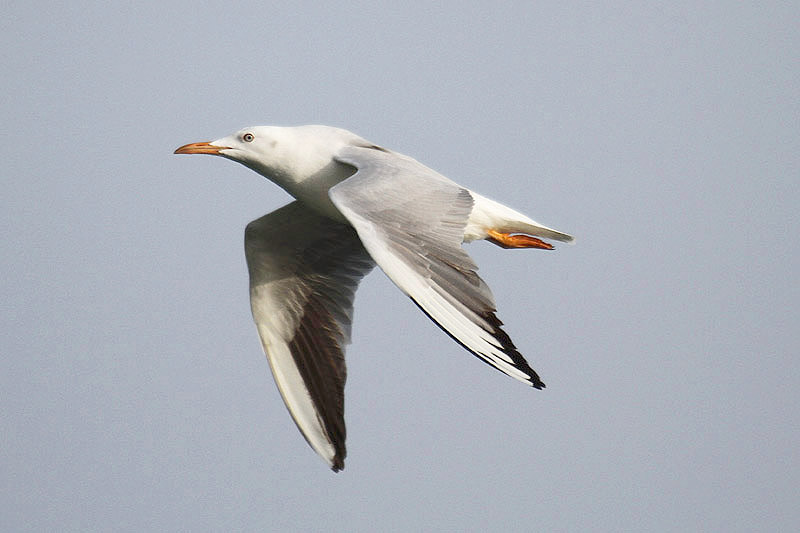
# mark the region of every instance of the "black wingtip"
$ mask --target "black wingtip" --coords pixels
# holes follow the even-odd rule
[[[529,373],[530,382],[531,386],[539,390],[546,388],[546,385],[541,380],[537,373],[529,366],[526,368],[529,370],[528,375]]]
[[[533,387],[540,390],[547,387],[541,380],[538,375],[530,366],[522,355],[516,348],[508,335],[501,327],[504,324],[499,319],[494,312],[490,310],[479,316],[488,322],[494,330],[491,334],[501,343],[503,352],[512,358],[514,367],[523,372],[529,377],[528,382]],[[505,373],[502,369],[491,363],[487,358],[480,355],[468,347],[454,335],[445,328],[412,297],[409,297],[426,316],[453,340],[480,360],[499,371]]]
[[[337,453],[334,458],[331,466],[331,470],[336,473],[337,473],[344,469],[344,457]]]

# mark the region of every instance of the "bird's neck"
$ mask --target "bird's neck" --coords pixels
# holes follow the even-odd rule
[[[356,170],[352,167],[329,159],[326,163],[306,160],[302,165],[293,164],[291,168],[277,166],[270,168],[252,168],[257,172],[263,175],[281,187],[294,197],[313,209],[330,218],[343,222],[344,218],[332,203],[328,195],[329,189],[352,175]]]

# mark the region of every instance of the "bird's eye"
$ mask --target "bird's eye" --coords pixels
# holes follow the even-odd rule
[[[242,136],[242,140],[249,143],[250,141],[251,143],[254,139],[254,135],[251,133],[246,133]]]

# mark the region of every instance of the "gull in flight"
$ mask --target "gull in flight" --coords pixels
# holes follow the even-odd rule
[[[545,386],[501,328],[491,290],[476,273],[477,267],[460,244],[483,238],[503,248],[554,248],[539,238],[569,242],[573,237],[540,224],[507,207],[467,189],[409,157],[377,145],[343,129],[316,125],[295,127],[254,126],[215,141],[188,144],[176,149],[175,154],[210,154],[236,161],[275,182],[297,200],[246,225],[245,250],[249,273],[251,309],[272,373],[288,410],[308,443],[335,472],[343,469],[345,456],[344,389],[346,374],[344,350],[350,339],[354,295],[359,282],[376,265],[434,322],[465,349],[502,372],[539,390]]]

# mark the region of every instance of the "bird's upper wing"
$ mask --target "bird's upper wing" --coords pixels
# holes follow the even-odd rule
[[[352,227],[336,222],[317,214],[299,202],[293,202],[248,224],[245,233],[245,249],[250,278],[251,309],[274,377],[284,401],[296,424],[313,449],[327,461],[334,471],[342,469],[345,455],[344,388],[346,373],[344,346],[349,343],[355,290],[362,277],[373,268],[374,264]]]
[[[386,275],[450,336],[475,355],[505,373],[536,388],[544,387],[537,374],[528,364],[501,327],[502,323],[495,315],[495,305],[490,289],[476,273],[477,267],[461,246],[466,225],[474,203],[469,191],[411,158],[375,147],[350,146],[341,150],[336,159],[357,169],[357,173],[330,189],[329,195],[334,204],[355,228],[364,246]]]

